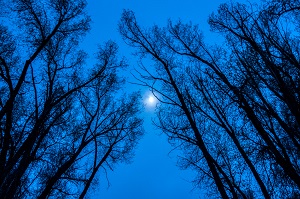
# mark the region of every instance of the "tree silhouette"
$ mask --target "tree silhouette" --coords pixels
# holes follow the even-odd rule
[[[80,40],[89,29],[89,19],[85,10],[86,4],[84,0],[67,1],[63,0],[36,1],[32,0],[15,0],[7,3],[7,8],[1,8],[10,10],[9,15],[0,28],[0,177],[0,198],[83,198],[94,181],[97,173],[101,167],[111,168],[113,164],[122,161],[128,161],[132,155],[132,151],[143,132],[141,126],[143,121],[136,116],[140,110],[138,102],[139,94],[124,95],[118,99],[115,97],[124,80],[118,76],[118,71],[127,65],[125,61],[117,57],[118,48],[115,43],[109,42],[99,47],[97,55],[97,62],[93,67],[85,63],[86,54],[77,47]],[[11,22],[16,26],[9,26]]]
[[[198,171],[199,175],[196,180],[197,185],[204,188],[210,196],[226,198],[276,198],[280,197],[291,198],[299,197],[300,179],[299,155],[300,133],[299,62],[299,1],[267,1],[260,6],[236,3],[220,4],[217,14],[210,15],[209,22],[212,30],[225,36],[225,45],[216,45],[212,46],[204,43],[202,34],[197,25],[169,21],[167,27],[154,26],[148,30],[139,26],[133,12],[124,10],[119,26],[119,30],[125,42],[136,49],[136,54],[141,60],[149,58],[154,62],[153,67],[142,64],[139,78],[140,84],[152,89],[153,93],[157,95],[162,104],[157,111],[158,118],[156,125],[168,136],[171,143],[185,152],[180,161],[182,168],[193,168]]]

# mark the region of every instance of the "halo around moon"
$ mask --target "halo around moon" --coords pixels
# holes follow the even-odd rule
[[[155,99],[156,100],[154,96],[150,95],[148,98],[148,103],[151,104],[155,103]]]
[[[145,92],[144,99],[144,105],[147,109],[151,109],[155,108],[158,102],[158,100],[155,95],[151,92],[147,92],[146,94]]]

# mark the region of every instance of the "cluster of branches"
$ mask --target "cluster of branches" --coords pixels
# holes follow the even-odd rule
[[[199,173],[196,183],[205,190],[211,197],[232,198],[296,198],[300,196],[300,55],[299,24],[300,2],[296,0],[280,1],[267,1],[261,6],[236,3],[220,4],[217,14],[212,14],[209,19],[211,29],[225,36],[224,45],[217,45],[211,46],[204,43],[202,34],[197,25],[187,24],[180,22],[174,23],[170,21],[167,26],[162,28],[155,26],[149,29],[140,28],[132,11],[124,11],[119,26],[119,30],[126,43],[136,49],[136,55],[142,59],[151,58],[153,63],[152,67],[142,63],[139,80],[140,84],[150,88],[157,96],[161,103],[157,110],[158,119],[156,124],[163,132],[167,134],[171,143],[183,150],[185,155],[179,160],[182,167],[196,169]]]
[[[137,102],[139,97],[138,92],[130,95],[117,95],[124,80],[117,75],[119,70],[126,66],[124,60],[117,58],[117,47],[115,43],[109,42],[99,48],[97,55],[97,63],[93,66],[88,66],[85,62],[86,54],[78,49],[78,44],[80,40],[89,29],[90,20],[85,11],[86,4],[85,0],[46,0],[42,1],[32,0],[16,0],[6,3],[6,8],[1,7],[1,16],[6,18],[0,26],[0,191],[0,198],[83,198],[95,180],[101,168],[112,168],[115,163],[122,161],[128,161],[132,155],[132,150],[142,134],[142,120],[137,117],[140,108]]]

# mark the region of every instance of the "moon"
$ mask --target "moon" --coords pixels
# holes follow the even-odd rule
[[[148,101],[150,104],[154,104],[155,103],[155,99],[154,96],[150,96],[148,97]]]
[[[144,105],[147,109],[148,111],[151,110],[151,111],[154,110],[154,109],[158,103],[158,100],[156,95],[151,92],[147,92],[146,94],[145,92],[144,99]]]

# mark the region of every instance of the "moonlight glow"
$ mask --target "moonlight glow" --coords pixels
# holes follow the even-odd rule
[[[158,102],[158,100],[155,95],[151,92],[146,92],[144,95],[144,105],[147,109],[148,110],[154,110],[154,109],[156,106]]]
[[[154,96],[149,96],[148,98],[148,102],[151,104],[155,103],[155,99]]]

